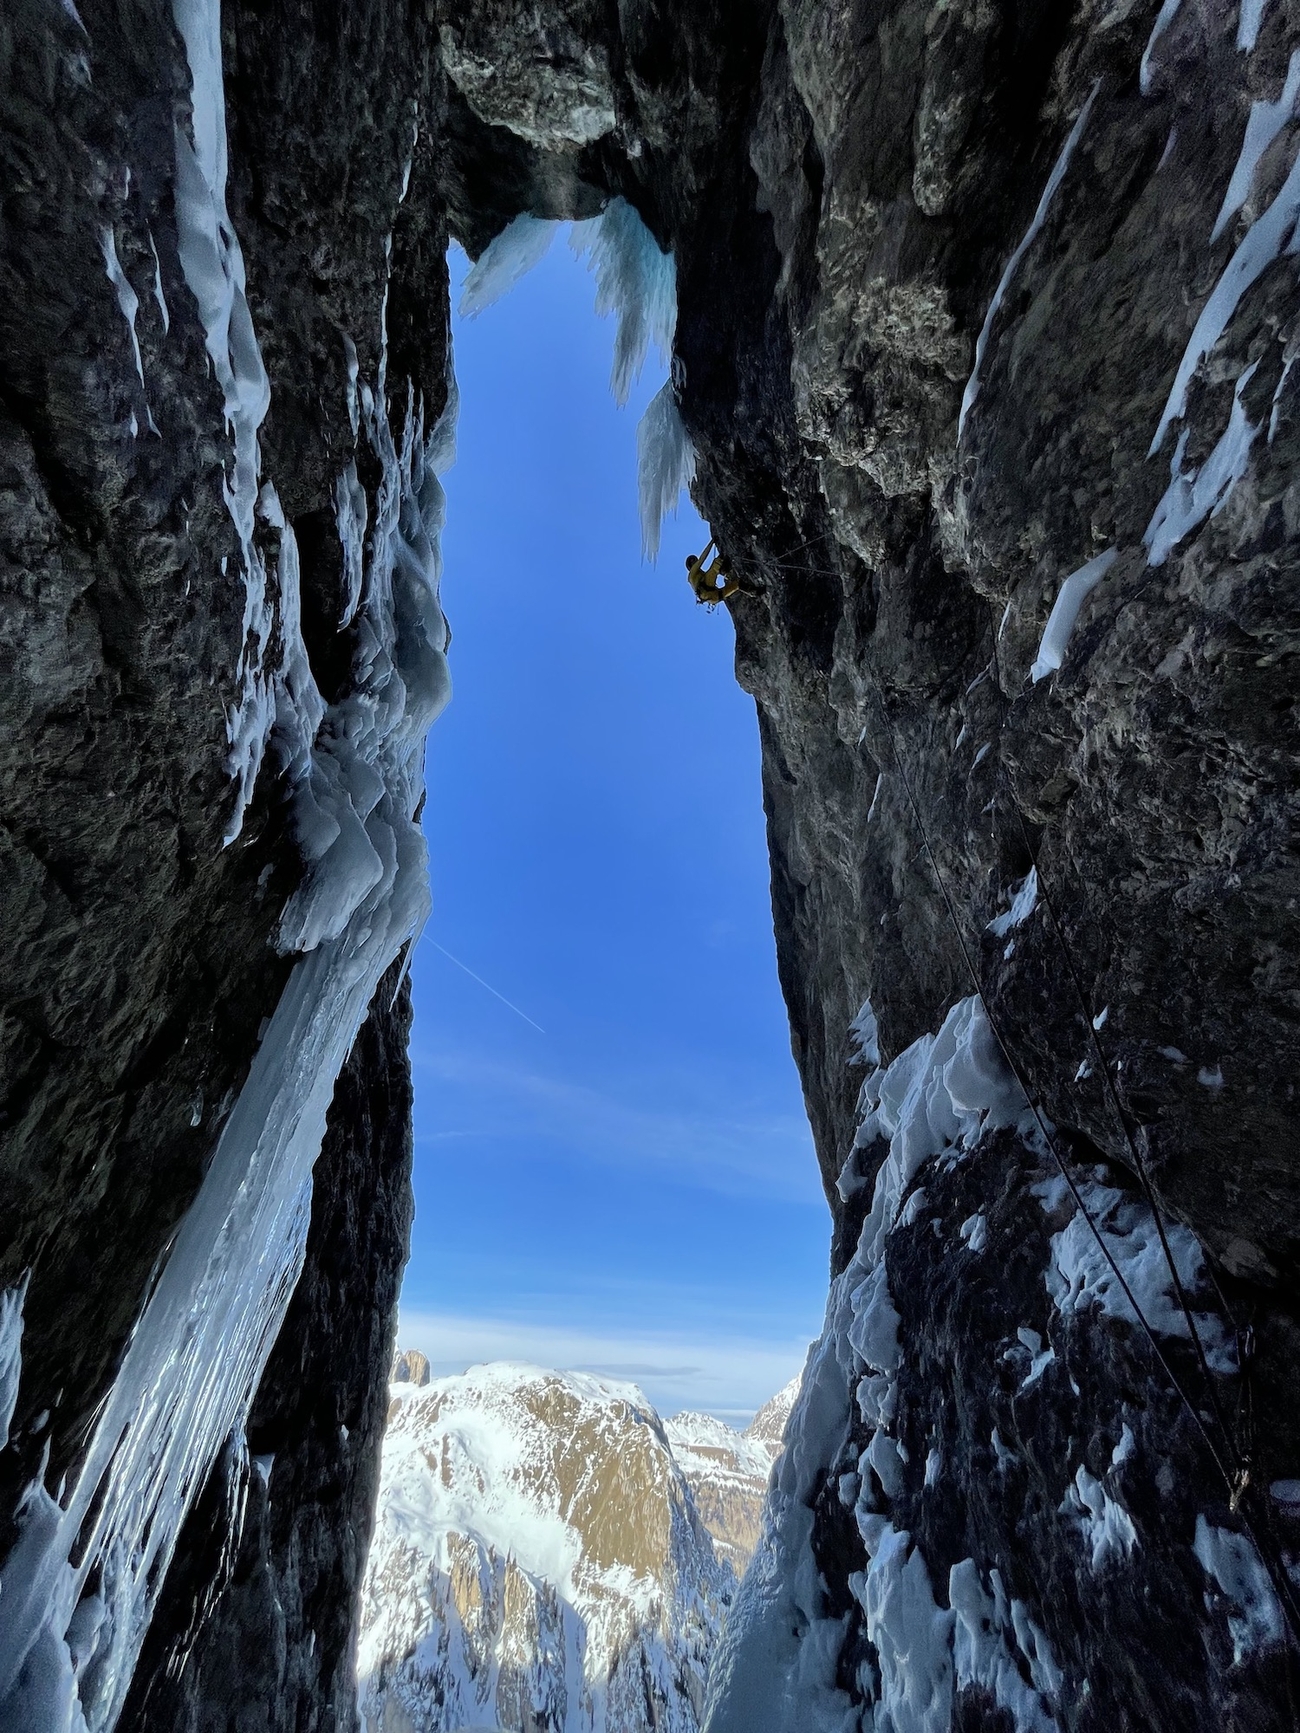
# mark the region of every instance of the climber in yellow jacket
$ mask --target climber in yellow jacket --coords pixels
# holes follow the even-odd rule
[[[686,564],[688,580],[698,602],[713,607],[740,592],[740,584],[730,576],[723,564],[720,553],[714,550],[714,558],[709,563],[709,555],[716,545],[711,538],[701,555],[687,557]],[[721,578],[721,586],[716,582]]]

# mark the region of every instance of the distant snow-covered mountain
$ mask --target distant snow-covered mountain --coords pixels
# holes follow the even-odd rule
[[[787,1423],[799,1393],[802,1377],[802,1371],[759,1409],[745,1433],[747,1439],[760,1441],[769,1447],[773,1461],[783,1447]]]
[[[536,1733],[696,1733],[709,1663],[722,1618],[756,1539],[768,1472],[779,1447],[779,1427],[744,1436],[707,1415],[684,1414],[664,1424],[636,1386],[508,1362],[477,1367],[457,1377],[394,1384],[375,1531],[365,1585],[359,1668],[364,1733],[456,1733],[484,1728]],[[417,1356],[397,1366],[408,1374]]]
[[[664,1428],[675,1458],[686,1479],[701,1518],[713,1538],[715,1550],[741,1576],[757,1546],[770,1468],[781,1448],[780,1430],[773,1436],[766,1430],[755,1434],[753,1426],[742,1434],[710,1415],[685,1411],[665,1421]],[[755,1419],[755,1425],[773,1404],[769,1402]]]

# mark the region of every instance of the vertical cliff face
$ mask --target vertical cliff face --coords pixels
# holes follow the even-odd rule
[[[418,916],[414,746],[441,699],[436,467],[446,459],[446,238],[478,251],[517,214],[587,218],[622,196],[677,262],[673,402],[694,444],[697,498],[736,577],[737,672],[759,709],[780,972],[835,1227],[829,1319],[795,1413],[769,1535],[736,1613],[713,1726],[1269,1727],[1286,1722],[1297,1519],[1297,1318],[1295,692],[1296,15],[1287,3],[1045,7],[518,5],[65,7],[23,0],[3,18],[0,384],[5,582],[3,1109],[0,1390],[16,1406],[0,1468],[0,1543],[80,1526],[110,1446],[94,1419],[110,1391],[160,1394],[162,1433],[213,1436],[173,1477],[181,1510],[251,1389],[276,1453],[269,1512],[255,1475],[233,1576],[191,1665],[211,1698],[270,1600],[306,1609],[310,1574],[333,1581],[333,1611],[293,1629],[344,1632],[355,1578],[325,1515],[305,1565],[284,1537],[312,1477],[337,1476],[340,1524],[373,1470],[326,1463],[299,1417],[290,1369],[344,1331],[355,1280],[373,1292],[365,1352],[337,1357],[340,1411],[367,1413],[388,1369],[382,1321],[404,1231],[390,1013],[377,1009],[340,1092],[307,1247],[300,1162],[366,1003]],[[237,1137],[276,1124],[274,1260],[235,1283],[255,1321],[219,1415],[144,1365],[154,1325],[127,1341],[154,1279],[173,1280]],[[14,1721],[82,1599],[112,1603],[96,1632],[130,1625],[100,1560],[58,1587],[55,1624],[16,1620],[18,1561],[0,1598],[0,1702]],[[322,1287],[312,1246],[382,1144],[393,1190]],[[204,1522],[184,1541],[131,1714],[201,1699],[151,1682],[169,1635],[187,1632]],[[267,1726],[349,1724],[337,1686],[300,1659],[275,1672]],[[117,1713],[98,1649],[79,1635],[80,1694],[96,1727]],[[301,1255],[310,1274],[263,1378],[264,1358]],[[293,1052],[315,1055],[299,1099],[267,1085]],[[21,1493],[40,1474],[76,1518]],[[226,114],[229,179],[219,186],[216,116]]]
[[[3,1415],[10,1446],[0,1454],[0,1722],[7,1727],[113,1725],[183,1517],[232,1429],[280,1456],[269,1517],[238,1473],[220,1534],[190,1534],[158,1625],[193,1646],[193,1583],[225,1547],[234,1554],[233,1635],[191,1664],[217,1698],[255,1607],[286,1621],[291,1661],[276,1673],[266,1714],[351,1714],[345,1649],[373,1489],[389,1326],[409,1215],[405,1012],[377,985],[417,927],[427,892],[417,827],[422,736],[446,694],[437,598],[438,467],[448,455],[444,234],[437,200],[401,220],[403,190],[430,138],[413,124],[429,80],[429,47],[400,10],[294,24],[294,55],[272,53],[269,16],[223,19],[218,6],[52,7],[10,7],[3,22],[5,693],[4,890]],[[314,1206],[309,1181],[338,1074],[369,1007],[367,1030],[338,1089]],[[266,1379],[261,1374],[304,1259],[307,1275]],[[313,1663],[298,1654],[311,1626],[331,1649]],[[219,1461],[203,1508],[211,1524],[227,1468]],[[252,1503],[243,1544],[227,1518]]]

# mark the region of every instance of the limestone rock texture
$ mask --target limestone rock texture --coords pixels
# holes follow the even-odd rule
[[[758,1699],[717,1697],[714,1728],[1271,1730],[1296,1724],[1300,1445],[1297,847],[1297,102],[1293,0],[948,4],[898,0],[532,0],[11,1],[0,18],[0,801],[1,1291],[23,1294],[22,1376],[0,1474],[0,1557],[25,1485],[74,1483],[89,1431],[291,970],[273,941],[304,864],[276,754],[267,755],[236,836],[228,728],[250,651],[221,394],[179,250],[176,141],[194,106],[180,19],[206,18],[224,64],[230,212],[271,394],[260,447],[301,556],[302,636],[325,698],[347,694],[355,666],[339,484],[350,473],[374,517],[383,478],[358,424],[357,381],[400,424],[409,395],[433,422],[447,400],[446,242],[478,252],[517,214],[587,218],[621,195],[677,261],[674,392],[697,457],[694,496],[735,576],[736,673],[758,707],[781,982],[834,1225],[828,1330],[787,1432],[784,1524],[759,1559],[788,1618]],[[400,1005],[381,992],[335,1101],[304,1278],[253,1404],[248,1471],[238,1437],[212,1467],[166,1583],[124,1724],[354,1729],[339,1657],[353,1623],[406,1217]],[[972,1103],[915,1048],[978,995],[987,1040],[964,1010],[963,1076],[1031,1103],[1031,1120],[972,1129]],[[895,1197],[889,1175],[905,1171],[906,1055],[935,1086],[924,1157]],[[1149,1335],[1101,1268],[1141,1243],[1154,1258]],[[294,1378],[319,1353],[331,1368],[309,1403]],[[195,1581],[213,1592],[194,1638]]]

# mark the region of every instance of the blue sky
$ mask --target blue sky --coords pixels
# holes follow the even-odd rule
[[[429,737],[426,820],[435,910],[413,963],[417,1220],[402,1300],[402,1338],[447,1372],[486,1358],[520,1358],[634,1378],[665,1413],[690,1406],[741,1419],[794,1374],[822,1320],[829,1232],[775,975],[754,706],[734,683],[731,620],[694,604],[682,564],[708,537],[685,497],[654,568],[642,563],[636,510],[635,425],[664,372],[654,355],[622,411],[608,392],[613,324],[594,317],[592,277],[561,238],[528,278],[455,335],[461,406],[457,463],[449,473],[443,599],[451,623],[454,700]],[[466,268],[453,254],[454,288]]]

